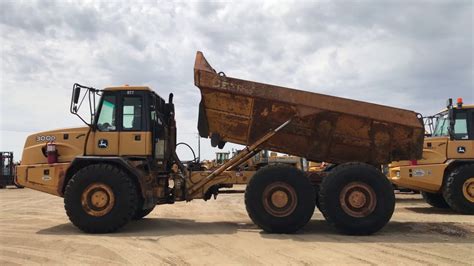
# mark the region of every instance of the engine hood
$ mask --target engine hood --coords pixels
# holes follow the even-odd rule
[[[47,163],[47,158],[45,154],[45,148],[47,143],[52,142],[56,144],[58,152],[58,162],[71,162],[76,156],[83,155],[87,135],[90,129],[89,127],[75,127],[73,128],[65,128],[41,132],[33,134],[27,137],[23,151],[21,164],[29,165],[32,164],[40,164]]]

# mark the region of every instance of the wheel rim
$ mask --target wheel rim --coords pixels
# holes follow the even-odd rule
[[[115,197],[111,187],[102,183],[93,183],[88,186],[83,192],[81,198],[81,203],[84,211],[89,215],[98,217],[103,216],[109,213],[112,209],[114,205],[115,201]]]
[[[463,185],[463,194],[465,198],[469,201],[474,203],[474,177],[471,177],[466,180]]]
[[[280,182],[276,182],[271,184],[266,187],[263,193],[263,205],[265,210],[272,215],[278,217],[284,217],[289,215],[296,209],[297,203],[297,196],[296,192],[293,187],[286,183]]]
[[[367,216],[373,212],[376,206],[377,202],[376,195],[373,189],[368,185],[364,183],[360,182],[351,182],[345,186],[342,190],[340,194],[340,203],[342,208],[344,212],[351,216],[359,218]]]

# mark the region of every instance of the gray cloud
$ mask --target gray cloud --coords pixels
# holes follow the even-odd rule
[[[0,1],[1,63],[1,150],[13,146],[19,153],[25,137],[11,140],[20,134],[7,132],[30,132],[80,124],[79,120],[68,113],[70,89],[74,82],[100,87],[124,84],[140,84],[149,85],[165,98],[172,91],[175,95],[180,139],[196,144],[195,138],[199,90],[193,86],[192,69],[196,50],[202,50],[215,68],[231,76],[411,109],[428,115],[441,108],[447,98],[465,97],[465,102],[474,102],[473,87],[473,1],[417,1],[263,2],[192,2],[175,3],[143,1],[129,5],[125,2],[35,1],[5,1]],[[212,150],[203,141],[206,157],[212,156]]]

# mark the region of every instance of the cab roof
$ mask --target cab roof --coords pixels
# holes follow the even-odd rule
[[[144,91],[153,91],[152,89],[147,86],[133,86],[126,85],[122,86],[108,87],[104,88],[104,91],[127,91],[131,90]]]
[[[459,107],[455,104],[453,104],[453,109],[458,109],[463,110],[470,109],[474,109],[474,104],[463,104],[461,108],[457,108]],[[443,109],[438,113],[446,112],[449,109],[445,108]]]
[[[460,109],[473,109],[474,108],[474,104],[463,104],[462,108]]]

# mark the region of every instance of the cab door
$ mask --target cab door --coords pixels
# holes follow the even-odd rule
[[[148,108],[146,108],[148,100],[146,91],[139,91],[132,90],[123,92],[120,98],[121,102],[121,109],[119,110],[120,118],[119,151],[119,156],[147,156],[151,155],[151,133],[149,129],[149,119]]]
[[[447,153],[449,159],[472,159],[474,155],[474,134],[473,129],[474,119],[472,110],[466,109],[461,109],[454,113],[455,117],[454,134],[453,139],[448,142],[448,149]]]
[[[119,96],[113,93],[104,93],[98,111],[99,115],[96,122],[95,130],[91,132],[88,142],[93,142],[88,145],[87,154],[89,155],[118,156],[119,146],[118,115],[118,104]]]

